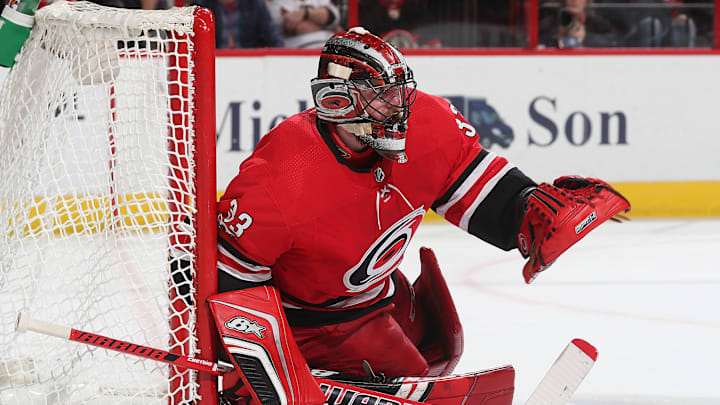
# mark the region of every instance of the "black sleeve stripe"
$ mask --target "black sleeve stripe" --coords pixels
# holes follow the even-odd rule
[[[281,292],[281,296],[289,302],[308,308],[319,308],[324,309],[329,306],[337,303],[352,297],[348,296],[340,296],[335,298],[329,299],[324,302],[319,304],[315,304],[304,301],[292,295],[285,292]]]
[[[468,227],[468,232],[502,249],[507,250],[517,247],[517,234],[522,220],[521,211],[523,195],[522,191],[528,187],[537,186],[534,182],[518,169],[514,167],[504,175],[471,216]]]
[[[466,167],[458,178],[441,198],[434,202],[431,209],[435,210],[439,207],[448,202],[455,192],[463,183],[480,163],[488,154],[488,151],[482,149],[478,154],[468,166]]]
[[[392,303],[394,296],[390,296],[380,300],[367,307],[356,308],[333,311],[317,311],[305,309],[301,309],[283,308],[287,316],[289,325],[295,327],[314,327],[337,324],[354,320],[387,306]]]
[[[261,282],[251,282],[235,278],[222,271],[218,271],[218,291],[219,293],[238,290],[265,285],[272,285],[272,280],[269,280]]]
[[[236,249],[231,243],[224,239],[224,237],[221,232],[218,236],[218,243],[236,258],[249,264],[257,266],[266,267],[272,267],[269,265],[261,264],[248,258]]]
[[[286,298],[291,303],[308,308],[328,309],[328,307],[341,302],[345,300],[353,298],[358,296],[341,296],[329,299],[321,303],[317,304],[310,303],[299,299],[285,292],[280,292],[282,297]],[[398,281],[397,280],[397,275],[394,271],[388,280],[382,285],[383,287],[379,293],[371,298],[373,299],[381,295],[387,294],[389,288],[397,288]],[[387,284],[389,280],[390,284]]]

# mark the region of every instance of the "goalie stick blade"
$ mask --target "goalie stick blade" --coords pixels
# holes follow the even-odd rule
[[[581,339],[573,339],[566,347],[548,371],[526,403],[526,405],[563,405],[570,399],[580,384],[593,366],[597,358],[597,349],[589,343]]]

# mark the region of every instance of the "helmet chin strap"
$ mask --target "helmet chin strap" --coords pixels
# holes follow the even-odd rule
[[[360,123],[341,123],[336,125],[353,134],[362,142],[373,149],[381,156],[386,159],[400,163],[403,163],[407,162],[407,156],[404,151],[404,150],[387,150],[382,147],[380,141],[374,138],[372,134],[372,123],[366,122]],[[404,142],[403,144],[403,149],[404,149]]]

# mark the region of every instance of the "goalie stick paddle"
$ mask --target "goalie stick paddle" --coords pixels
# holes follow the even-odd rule
[[[28,330],[77,342],[95,346],[118,352],[153,360],[208,373],[219,376],[234,369],[206,360],[175,354],[162,350],[132,343],[100,335],[50,323],[45,321],[34,319],[28,314],[21,312],[18,316],[16,324],[16,331],[23,332]]]
[[[569,400],[585,377],[593,366],[597,358],[598,352],[596,348],[586,341],[581,339],[573,339],[566,347],[543,378],[525,405],[563,405]]]

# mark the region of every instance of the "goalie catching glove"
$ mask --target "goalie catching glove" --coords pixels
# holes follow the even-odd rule
[[[542,271],[548,267],[565,251],[602,223],[620,213],[624,213],[630,211],[630,204],[628,200],[601,179],[566,176],[555,180],[553,184],[542,183],[530,194],[525,203],[525,213],[518,235],[518,247],[523,257],[529,259],[523,269],[523,277],[528,284]]]

